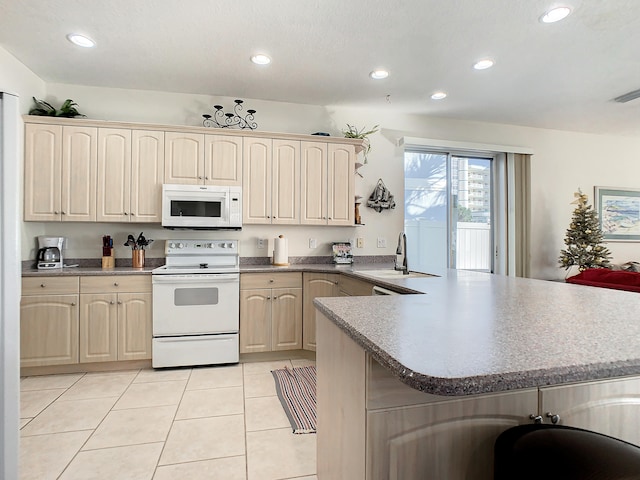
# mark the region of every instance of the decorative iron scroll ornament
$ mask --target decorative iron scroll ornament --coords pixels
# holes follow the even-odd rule
[[[206,127],[229,128],[237,127],[241,129],[256,129],[257,127],[254,117],[256,110],[250,109],[246,111],[246,115],[242,116],[241,114],[243,109],[243,100],[235,99],[234,113],[224,113],[222,105],[214,105],[215,110],[214,115],[203,114],[204,119],[203,124]]]

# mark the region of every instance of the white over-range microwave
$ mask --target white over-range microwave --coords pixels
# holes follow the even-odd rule
[[[162,198],[162,226],[171,229],[231,229],[238,230],[242,228],[242,187],[236,186],[190,185],[164,184]]]

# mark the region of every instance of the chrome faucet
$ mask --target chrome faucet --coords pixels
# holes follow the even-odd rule
[[[400,232],[398,240],[398,243],[396,251],[396,255],[403,255],[403,259],[402,266],[398,266],[397,258],[396,256],[395,262],[394,269],[403,272],[403,275],[408,275],[409,273],[407,255],[407,241],[405,232]]]

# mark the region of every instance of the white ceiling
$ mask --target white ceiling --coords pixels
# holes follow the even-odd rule
[[[417,114],[594,133],[640,135],[640,99],[624,104],[611,101],[615,97],[640,87],[640,0],[567,0],[573,14],[557,24],[541,24],[537,18],[551,6],[559,4],[554,0],[79,0],[0,0],[0,45],[47,82],[203,94],[332,106],[355,106]],[[70,32],[84,33],[98,42],[95,49],[84,49],[74,46],[64,38]],[[258,67],[249,61],[250,54],[266,53],[274,60],[268,67]],[[471,64],[483,57],[495,58],[495,68],[475,72]],[[379,66],[390,70],[390,77],[381,81],[370,80],[368,73]],[[431,93],[442,89],[450,95],[442,101],[430,100]]]

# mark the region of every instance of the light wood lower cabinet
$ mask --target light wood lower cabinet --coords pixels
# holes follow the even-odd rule
[[[515,425],[531,423],[530,414],[542,415],[544,423],[552,423],[547,413],[560,416],[559,423],[598,432],[640,445],[640,377],[629,377],[472,396],[439,396],[420,392],[404,384],[379,364],[336,325],[322,314],[318,314],[317,382],[318,446],[317,471],[319,480],[342,478],[353,480],[404,479],[491,480],[493,476],[493,447],[499,434]]]
[[[341,275],[338,282],[338,296],[370,296],[374,285],[372,283],[358,279]]]
[[[22,279],[22,293],[20,316],[20,354],[22,367],[29,367],[68,364],[78,363],[79,299],[79,286],[78,276],[54,279],[50,277]]]
[[[152,312],[151,279],[147,276],[97,276],[80,278],[81,304],[80,331],[80,362],[90,362],[147,359],[151,359]]]
[[[540,388],[540,408],[539,412],[545,423],[551,423],[551,415],[560,415],[558,424],[587,429],[627,441],[640,446],[640,377],[629,377],[615,380],[608,380]]]
[[[152,319],[151,277],[144,275],[127,276],[63,277],[26,277],[22,279],[22,291],[20,327],[21,347],[21,367],[29,367],[128,360],[151,359]]]
[[[240,282],[240,353],[246,353],[298,349],[302,349],[302,273],[276,273],[264,274],[257,274],[242,274]]]
[[[340,274],[318,273],[303,273],[303,349],[316,351],[316,310],[313,301],[316,298],[338,296],[338,286]]]

